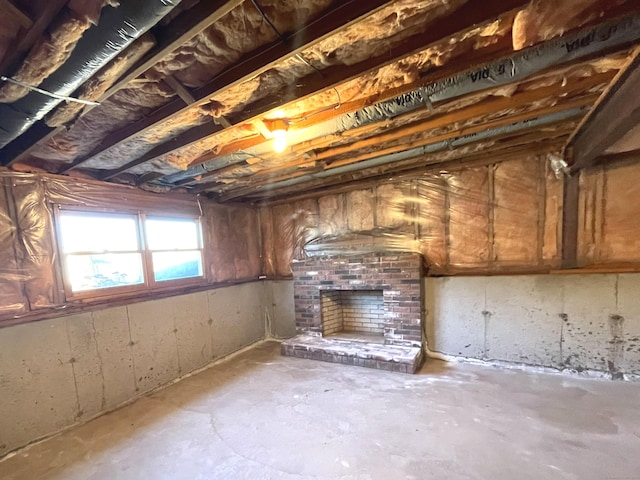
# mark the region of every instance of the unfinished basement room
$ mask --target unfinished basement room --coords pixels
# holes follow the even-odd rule
[[[0,0],[0,480],[424,480],[640,480],[640,1],[623,0]]]

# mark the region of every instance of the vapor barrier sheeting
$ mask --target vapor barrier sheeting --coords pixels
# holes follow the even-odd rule
[[[375,186],[263,209],[263,255],[270,259],[274,274],[290,275],[290,261],[311,256],[366,253],[373,251],[393,251],[420,252],[425,258],[432,274],[471,271],[511,271],[549,268],[559,265],[557,238],[547,232],[557,230],[557,199],[561,194],[562,181],[557,180],[543,156],[528,155],[522,158],[484,167],[469,168],[449,173],[418,175],[411,179],[390,181]]]
[[[32,311],[65,307],[65,300],[61,285],[54,229],[54,209],[71,207],[99,211],[141,212],[165,216],[179,215],[201,217],[203,221],[203,237],[206,248],[205,266],[211,283],[257,279],[262,270],[260,243],[260,228],[259,213],[256,209],[241,206],[233,207],[215,205],[210,201],[189,195],[153,194],[134,188],[53,176],[0,172],[0,317],[18,316]]]

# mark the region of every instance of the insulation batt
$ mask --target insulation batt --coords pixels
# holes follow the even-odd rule
[[[16,224],[15,220],[10,213],[10,208],[8,204],[8,198],[11,198],[7,194],[11,187],[5,184],[5,179],[0,177],[0,292],[0,315],[17,314],[26,311],[26,299],[23,294],[21,281],[24,280],[25,276],[18,267],[18,261],[16,257],[16,252],[18,248],[18,238]]]
[[[218,205],[205,200],[202,204],[203,211],[206,243],[209,247],[210,258],[209,271],[211,278],[217,282],[253,279],[257,278],[261,273],[260,234],[259,211],[246,207],[231,207]]]
[[[152,48],[155,43],[150,37],[145,36],[137,41],[114,59],[94,77],[87,81],[76,95],[79,98],[87,100],[97,101],[118,79],[123,74],[148,51]],[[85,108],[84,105],[74,102],[65,102],[46,117],[46,124],[51,127],[58,127],[69,123],[74,120],[79,113]]]
[[[32,48],[19,70],[11,76],[16,79],[27,84],[37,86],[52,73],[56,71],[69,57],[83,34],[91,25],[96,23],[101,9],[106,5],[118,5],[111,0],[98,0],[82,1],[72,0],[69,5],[69,9],[60,13],[47,32]],[[26,88],[12,83],[7,83],[0,90],[0,103],[11,103],[23,97],[30,91]]]
[[[198,87],[203,85],[226,67],[238,60],[242,55],[277,39],[277,35],[252,4],[247,1],[231,11],[219,21],[177,49],[162,62],[152,69],[158,79],[172,73],[180,82],[189,87]],[[268,17],[282,34],[294,32],[332,4],[332,0],[290,0],[286,2],[279,0],[261,0],[260,4]]]
[[[567,31],[584,25],[603,16],[609,10],[624,4],[633,2],[638,0],[574,0],[568,1],[546,0],[533,0],[525,9],[518,12],[513,25],[513,50],[520,50],[531,45],[560,36]]]
[[[128,88],[119,91],[100,106],[93,109],[77,121],[71,129],[55,136],[45,144],[41,144],[31,153],[35,157],[60,160],[66,163],[70,162],[76,157],[90,153],[100,142],[107,135],[131,123],[136,121],[163,104],[170,98],[175,95],[168,87],[158,83],[135,82],[129,84]],[[137,105],[136,109],[131,108],[132,104]]]
[[[381,91],[410,84],[416,81],[422,70],[440,66],[458,57],[485,46],[508,34],[511,24],[506,18],[465,32],[452,39],[447,39],[416,55],[339,86],[336,91],[332,89],[310,97],[283,110],[288,118],[294,118],[331,105],[364,99],[377,94]],[[271,95],[279,89],[285,88],[296,79],[289,76],[292,72],[276,66],[278,74],[274,76],[268,72],[222,94],[215,97],[221,108],[212,114],[228,116],[239,112],[252,102]],[[163,160],[172,165],[184,169],[205,151],[214,149],[219,145],[223,145],[229,141],[228,137],[221,137],[214,135],[202,141],[186,147],[177,152],[165,156]],[[418,22],[419,19],[425,21],[434,15],[443,13],[441,2],[427,2],[432,9],[412,19],[411,27],[406,31],[397,31],[396,26],[387,31],[394,34],[393,41],[399,42],[419,27],[424,30],[425,25]],[[401,2],[404,7],[398,14],[408,15],[417,8],[417,2]],[[368,59],[370,50],[363,48],[358,59]],[[326,53],[337,62],[342,60],[340,54],[332,54]],[[288,61],[283,66],[291,66],[296,61]],[[406,26],[409,20],[405,19],[401,24]],[[344,32],[337,36],[342,38]],[[387,10],[383,10],[378,14],[382,14]]]
[[[261,218],[268,223],[269,236],[263,254],[277,264],[272,267],[278,275],[289,274],[290,258],[304,259],[302,247],[306,245],[312,251],[327,249],[332,252],[355,251],[359,248],[384,247],[392,250],[419,251],[424,255],[432,272],[524,270],[546,265],[553,266],[557,260],[555,245],[544,255],[539,232],[557,229],[558,217],[555,210],[547,208],[546,204],[553,204],[558,194],[546,173],[544,156],[526,155],[494,165],[472,168],[438,174],[416,174],[412,177],[384,182],[373,188],[357,189],[343,193],[325,195],[312,200],[296,201],[262,209]],[[354,216],[370,217],[374,204],[376,213],[371,220],[359,220]],[[489,189],[489,176],[496,180],[493,196]],[[345,207],[354,211],[353,216],[345,212]],[[494,233],[493,238],[489,238],[490,224]],[[490,205],[495,209],[494,216],[490,216]],[[492,247],[494,258],[488,256]],[[415,221],[420,228],[414,230]],[[284,232],[278,236],[272,232]]]
[[[640,179],[639,156],[635,159],[631,159],[627,162],[584,170],[580,177],[578,259],[580,265],[637,262],[640,249],[640,225],[637,219],[640,214],[640,198],[637,194],[637,186]]]

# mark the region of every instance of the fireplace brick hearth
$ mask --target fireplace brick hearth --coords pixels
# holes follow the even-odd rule
[[[423,263],[420,254],[392,252],[349,256],[314,257],[307,260],[293,263],[295,313],[298,336],[283,343],[282,354],[399,371],[413,372],[419,366],[422,355],[422,291]],[[341,329],[345,332],[361,332],[363,337],[357,338],[341,335]],[[379,333],[380,339],[375,346],[366,339]],[[358,314],[358,308],[363,309],[360,314],[363,318],[359,320],[353,316]],[[353,302],[346,305],[337,305],[344,301]],[[381,293],[381,302],[377,299]],[[357,308],[352,308],[354,301]]]

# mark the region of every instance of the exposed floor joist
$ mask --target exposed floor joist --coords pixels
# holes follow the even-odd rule
[[[299,54],[303,50],[371,14],[389,2],[389,0],[377,0],[364,3],[353,0],[339,5],[318,19],[313,20],[307,25],[284,39],[263,47],[246,55],[202,87],[191,92],[196,102],[186,107],[180,100],[173,100],[158,109],[141,120],[105,138],[98,147],[88,154],[77,159],[63,170],[63,173],[76,168],[96,156],[154,128],[164,122],[174,118],[191,108],[198,107],[209,102],[211,98],[268,70],[278,63]],[[126,165],[123,171],[138,165],[135,161]],[[175,149],[171,148],[165,154]]]
[[[183,43],[196,35],[214,23],[245,0],[213,0],[215,1],[200,2],[190,9],[184,12],[173,21],[170,28],[160,29],[154,33],[156,40],[156,47],[143,58],[102,95],[96,100],[101,103],[105,101],[152,67]],[[51,139],[67,127],[60,127],[52,129],[41,123],[37,127],[24,135],[28,138],[21,139],[20,146],[15,150],[8,150],[3,160],[3,165],[11,165],[19,162],[26,158],[38,143]],[[86,114],[92,109],[88,105],[81,114]],[[42,20],[46,17],[39,17],[36,26]],[[62,7],[66,1],[58,1]],[[42,28],[46,28],[47,22]]]

